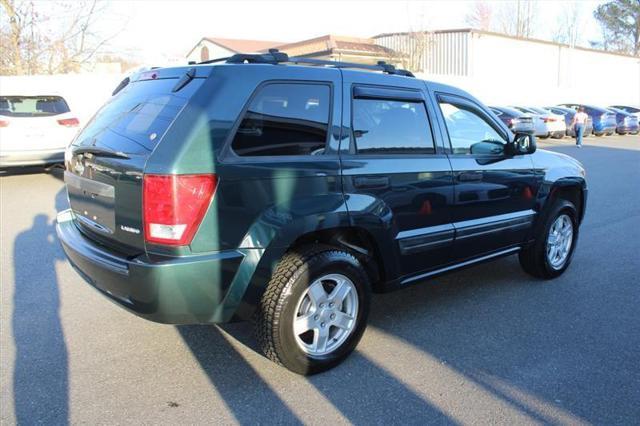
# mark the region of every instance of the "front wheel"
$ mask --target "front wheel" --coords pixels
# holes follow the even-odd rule
[[[573,204],[565,200],[557,200],[554,204],[543,222],[538,228],[538,232],[532,245],[521,250],[519,256],[520,264],[526,272],[538,278],[551,279],[561,275],[569,266],[577,243],[578,233],[577,211]]]
[[[255,328],[259,344],[267,358],[299,374],[310,375],[330,369],[345,359],[357,345],[366,327],[371,293],[369,279],[361,263],[349,252],[329,246],[308,246],[288,252],[280,261],[264,294],[256,315]]]

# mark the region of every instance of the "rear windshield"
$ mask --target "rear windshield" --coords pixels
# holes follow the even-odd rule
[[[63,98],[59,96],[0,96],[0,115],[12,117],[25,117],[48,116],[56,115],[70,112],[69,106]]]
[[[75,145],[92,144],[98,146],[105,146],[115,150],[131,153],[144,153],[152,150],[162,137],[188,100],[200,86],[205,79],[195,79],[177,93],[171,92],[178,80],[173,78],[132,82],[109,100],[94,116],[76,139]]]

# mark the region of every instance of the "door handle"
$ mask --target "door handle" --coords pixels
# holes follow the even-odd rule
[[[364,177],[360,176],[353,179],[354,187],[359,188],[382,188],[389,187],[390,183],[389,177],[384,176],[376,177]]]
[[[483,177],[483,173],[481,172],[474,171],[470,172],[463,172],[458,175],[458,181],[463,182],[473,182],[482,181]]]

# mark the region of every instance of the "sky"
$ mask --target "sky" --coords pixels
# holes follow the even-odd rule
[[[267,1],[147,0],[115,0],[108,3],[106,18],[101,21],[101,31],[110,36],[109,49],[114,53],[124,52],[128,55],[133,55],[148,63],[162,62],[170,58],[183,57],[204,36],[292,42],[328,34],[368,37],[381,33],[425,29],[433,30],[470,27],[464,20],[475,1],[450,0],[414,1]],[[563,7],[563,0],[538,0],[539,22],[536,37],[549,39]],[[577,2],[581,11],[582,44],[599,38],[599,27],[593,17],[593,10],[601,1],[582,0]],[[500,1],[490,2],[497,8]]]

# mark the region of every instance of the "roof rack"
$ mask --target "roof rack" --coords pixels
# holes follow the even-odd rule
[[[354,63],[299,57],[289,57],[286,53],[281,52],[277,49],[269,49],[268,53],[260,54],[236,54],[230,57],[218,58],[197,63],[199,64],[209,64],[219,62],[224,62],[234,64],[246,63],[269,64],[277,64],[284,63],[301,64],[317,66],[327,66],[337,68],[349,68],[379,71],[389,74],[410,77],[415,77],[409,70],[398,69],[394,66],[383,61],[378,61],[376,65]]]

